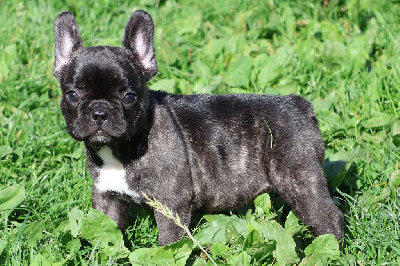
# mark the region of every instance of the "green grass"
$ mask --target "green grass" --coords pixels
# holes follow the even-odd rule
[[[176,93],[239,93],[300,94],[313,102],[326,147],[325,171],[336,202],[345,214],[345,245],[340,258],[332,259],[330,263],[370,265],[400,263],[400,173],[399,169],[400,153],[400,3],[396,0],[381,1],[365,0],[331,0],[325,9],[322,1],[250,1],[215,1],[207,0],[167,1],[145,0],[137,1],[44,1],[18,1],[2,0],[0,4],[0,191],[18,183],[26,190],[23,199],[12,211],[1,211],[0,230],[0,264],[25,265],[46,262],[65,264],[114,263],[128,263],[128,253],[94,252],[108,248],[94,245],[99,236],[92,236],[87,228],[95,214],[91,213],[91,179],[86,169],[82,143],[75,142],[65,131],[65,123],[59,110],[60,92],[56,79],[52,75],[54,42],[52,29],[54,20],[60,12],[68,10],[74,13],[82,34],[84,45],[120,45],[124,27],[131,13],[137,9],[146,9],[155,21],[155,46],[160,73],[149,83],[150,87]],[[131,218],[132,225],[123,236],[125,245],[130,252],[145,247],[165,255],[170,251],[158,248],[156,238],[157,230],[152,214],[143,210],[137,210]],[[221,244],[204,242],[216,260],[227,262],[241,256],[241,263],[255,263],[257,255],[244,248],[250,241],[235,242],[227,236]],[[288,210],[274,194],[272,200],[274,207],[260,216],[280,223],[270,222],[285,235],[289,230],[284,224]],[[302,260],[313,248],[305,249],[314,239],[306,228],[293,234],[297,254]],[[218,222],[228,227],[236,223],[240,240],[240,224],[257,216],[257,210],[248,216],[238,213],[238,218],[217,218]],[[208,224],[215,216],[206,216],[194,231],[205,234]],[[261,262],[271,264],[282,262],[272,253]],[[174,254],[188,254],[188,249],[173,246]],[[206,257],[195,250],[189,260]],[[271,240],[272,249],[277,250],[281,240]],[[256,233],[249,232],[245,239],[256,239]],[[227,255],[218,253],[228,247]],[[3,198],[4,194],[0,196],[0,211]]]

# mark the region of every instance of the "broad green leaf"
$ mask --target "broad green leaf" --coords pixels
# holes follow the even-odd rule
[[[379,128],[383,126],[386,126],[390,124],[390,120],[392,119],[392,115],[386,113],[382,113],[377,115],[367,120],[361,122],[362,125],[366,128]]]
[[[275,228],[273,224],[276,221],[266,220],[261,220],[257,221],[255,216],[250,213],[252,212],[248,212],[246,215],[246,225],[248,229],[248,231],[255,230],[263,234],[264,237],[269,240],[275,240],[276,238],[276,232]]]
[[[328,161],[324,162],[324,165],[323,165],[328,181],[332,187],[338,187],[344,179],[359,151],[360,151],[360,147],[358,146],[350,152],[345,152],[341,151],[337,153],[330,155]]]
[[[269,63],[264,66],[258,76],[259,85],[264,86],[274,83],[281,75],[282,71],[282,67],[274,64],[273,61],[270,61]]]
[[[293,211],[290,211],[286,219],[285,224],[285,229],[289,230],[298,226],[299,226],[299,220],[296,215],[295,215]]]
[[[247,248],[246,251],[249,255],[253,257],[257,260],[261,260],[263,258],[270,256],[272,257],[273,252],[276,248],[276,242],[274,241],[272,242],[268,242],[260,243],[255,246]]]
[[[328,110],[328,111],[322,110],[319,114],[319,120],[321,123],[321,131],[323,132],[325,131],[333,133],[343,129],[343,122],[341,117],[336,113]]]
[[[209,260],[207,262],[203,259],[199,257],[195,257],[194,260],[192,259],[189,265],[194,266],[216,266],[211,262],[213,261]],[[216,262],[218,266],[219,265],[227,265],[225,264],[224,264]]]
[[[140,6],[144,6],[149,7],[157,5],[157,0],[140,0]]]
[[[211,223],[218,220],[222,220],[228,216],[220,217],[223,215],[219,214],[207,214],[202,217],[208,222]]]
[[[237,87],[232,87],[228,89],[229,93],[232,94],[247,93],[248,91],[249,90]]]
[[[66,246],[69,251],[73,253],[78,252],[82,245],[80,239],[78,238],[74,239],[70,239],[72,240],[68,241]]]
[[[264,66],[270,62],[270,58],[267,54],[263,53],[258,55],[254,58],[253,65],[253,69],[254,67],[255,71],[259,72],[261,68],[266,67]],[[268,41],[265,42],[269,43]],[[268,48],[263,48],[266,49]],[[267,44],[266,46],[268,46]]]
[[[14,151],[14,153],[20,158],[18,159],[22,159],[24,154],[25,148],[21,147],[17,147]]]
[[[309,36],[310,39],[319,39],[323,41],[329,40],[330,41],[338,41],[343,43],[345,41],[344,40],[339,30],[339,26],[335,24],[327,21],[319,22],[312,21],[307,25],[307,29]]]
[[[296,25],[295,23],[296,17],[294,13],[294,11],[290,5],[284,5],[282,15],[281,14],[283,22],[284,21],[287,28],[287,30],[288,34],[292,34],[295,30]]]
[[[0,159],[1,159],[12,152],[14,150],[11,147],[7,146],[0,146]]]
[[[233,226],[234,224],[235,228],[239,234],[243,236],[247,235],[248,231],[247,232],[246,222],[245,220],[240,218],[235,215],[231,215],[233,216],[225,216],[229,219],[226,220],[229,221]]]
[[[30,266],[52,266],[52,263],[45,257],[41,254],[37,254],[33,259],[30,264]]]
[[[206,65],[200,61],[196,61],[192,63],[191,67],[193,71],[194,75],[195,75],[198,77],[206,78],[210,78],[212,76],[210,67]]]
[[[81,245],[80,237],[78,238],[74,238],[71,233],[69,222],[69,219],[64,219],[57,227],[53,233],[53,234],[57,236],[64,247],[66,247],[69,251],[73,253],[78,251],[80,249]]]
[[[300,265],[325,265],[332,260],[337,260],[340,256],[339,244],[335,236],[330,234],[322,235],[318,237],[305,249],[305,253],[306,257],[301,261]]]
[[[97,247],[101,247],[103,252],[105,256],[124,257],[128,251],[124,244],[123,236],[120,230],[112,219],[100,211],[94,209],[90,209],[86,217],[82,222],[81,230],[81,235],[93,245]]]
[[[261,86],[274,85],[281,77],[290,62],[293,55],[294,51],[293,47],[286,45],[277,49],[276,52],[269,57],[267,63],[262,68],[258,76],[259,85]]]
[[[55,228],[54,233],[57,237],[58,236],[67,232],[68,230],[69,232],[69,219],[65,218],[66,219],[62,219],[59,223],[57,227]]]
[[[250,76],[252,67],[252,63],[249,57],[247,56],[242,56],[239,58],[231,64],[229,66],[227,71],[225,75],[224,82],[233,87],[245,86],[248,87],[250,82]]]
[[[371,45],[369,42],[368,37],[366,34],[362,34],[355,37],[350,40],[351,41],[347,43],[348,50],[348,54],[350,58],[351,66],[350,64],[348,70],[353,71],[365,68],[366,63],[369,58],[370,48],[371,50]]]
[[[391,175],[390,181],[390,185],[394,187],[399,187],[400,185],[400,170],[395,170]]]
[[[251,265],[251,261],[252,257],[248,254],[247,253],[246,251],[243,251],[238,254],[233,256],[227,260],[227,264],[230,265]]]
[[[266,242],[264,238],[260,235],[260,232],[256,230],[251,230],[253,231],[249,232],[245,239],[243,246],[243,250],[247,252],[251,256],[256,258],[256,260],[259,260],[264,257],[272,254],[273,250],[275,250],[275,243],[273,242]]]
[[[227,222],[225,226],[225,234],[226,242],[234,244],[242,244],[244,240],[242,234],[241,236],[235,227],[232,223],[233,222]]]
[[[247,250],[246,249],[254,246],[258,244],[257,243],[261,242],[262,240],[258,231],[254,230],[252,230],[252,231],[248,233],[244,241],[243,246],[243,250]]]
[[[391,130],[392,134],[392,136],[399,135],[400,133],[400,120],[397,120],[393,122]]]
[[[75,207],[68,213],[69,223],[67,228],[71,231],[71,235],[76,238],[78,234],[82,224],[82,220],[84,219],[84,213],[77,207]]]
[[[323,57],[324,63],[328,68],[332,70],[345,68],[347,67],[351,67],[350,64],[352,63],[349,57],[347,49],[345,45],[341,42],[335,40],[333,41],[327,40],[324,42],[324,46]]]
[[[290,211],[286,219],[285,224],[285,229],[289,231],[292,235],[296,234],[300,232],[304,229],[304,226],[299,224],[299,220],[292,210]]]
[[[369,10],[373,10],[377,9],[381,2],[372,0],[361,0],[363,1],[357,0],[351,0],[349,1],[348,1],[346,5],[347,5],[348,11],[347,11],[350,17],[350,18],[355,19],[359,18],[363,11]]]
[[[35,247],[37,242],[43,238],[43,226],[44,226],[43,222],[32,222],[24,229],[23,233],[27,238],[27,243],[29,247]]]
[[[290,233],[283,228],[280,224],[276,223],[274,225],[275,229],[276,243],[276,249],[273,253],[275,258],[276,258],[279,265],[285,265],[289,264],[290,265],[298,262],[299,258],[295,250],[296,245],[293,238]]]
[[[324,44],[316,40],[299,40],[296,46],[297,46],[297,50],[298,54],[300,60],[306,62],[313,62],[317,59],[320,58],[320,50],[323,45]],[[308,77],[303,77],[303,82],[305,82],[309,79],[309,75],[306,76]]]
[[[211,39],[208,43],[203,49],[204,53],[213,56],[220,54],[224,48],[227,41],[224,37],[223,39]]]
[[[17,48],[16,44],[12,44],[7,46],[3,49],[2,50],[0,54],[0,85],[2,82],[7,76],[10,72],[13,66],[13,61],[18,58],[17,57]]]
[[[202,14],[202,13],[191,14],[190,19],[189,17],[175,20],[174,23],[176,27],[177,31],[176,34],[181,35],[186,34],[184,33],[189,33],[196,34],[201,24],[203,15]]]
[[[174,265],[180,266],[180,265],[184,266],[185,265],[187,260],[192,252],[193,248],[193,244],[191,240],[183,238],[177,242],[174,243],[163,247],[165,251],[170,251],[173,255],[175,261]]]
[[[166,250],[161,247],[158,247],[154,248],[141,248],[134,251],[130,253],[129,258],[130,263],[132,263],[132,265],[175,265],[175,260],[173,254],[171,250]]]
[[[220,242],[225,242],[227,241],[225,233],[226,233],[226,224],[230,223],[234,226],[236,231],[242,236],[244,236],[247,234],[246,221],[243,219],[241,219],[234,215],[228,216],[220,214],[221,215],[206,215],[202,216],[209,222],[205,227],[201,228],[195,236],[196,240],[198,240],[201,245],[209,245],[213,243]]]
[[[265,194],[260,195],[254,200],[255,208],[255,212],[259,214],[265,214],[265,216],[270,217],[271,215],[271,210],[272,206],[270,198],[270,195],[267,193],[263,193]]]
[[[221,82],[222,80],[221,76],[215,76],[211,78],[199,78],[198,80],[192,88],[192,91],[199,94],[204,93],[211,94],[217,87]]]
[[[297,81],[292,80],[294,79],[288,78],[282,78],[279,82],[277,86],[277,91],[279,91],[279,95],[300,94],[300,86]]]
[[[325,234],[327,235],[322,235],[313,240],[313,241],[310,245],[306,247],[305,252],[305,256],[309,256],[317,254],[326,254],[330,256],[336,257],[340,257],[339,244],[335,236],[331,234]]]
[[[74,158],[72,159],[77,159],[81,158],[84,153],[84,152],[83,148],[78,148],[80,149],[75,149],[73,153],[65,155],[67,157]]]
[[[224,254],[228,251],[228,247],[225,244],[221,243],[216,243],[212,245],[210,249],[211,254],[215,257],[217,256],[224,257]]]
[[[209,225],[203,228],[201,228],[195,236],[196,240],[202,245],[209,245],[215,242],[224,242],[226,241],[225,236],[225,224],[221,223],[217,221],[214,221],[209,223]]]
[[[245,49],[247,47],[247,43],[245,34],[241,33],[237,34],[235,34],[231,36],[226,39],[224,49],[225,47],[225,53],[230,53],[234,55],[242,54],[242,53]]]
[[[320,98],[316,98],[313,102],[314,109],[318,111],[324,110],[327,111],[332,107],[333,103],[336,99],[336,93],[337,92],[333,91],[332,92],[325,96],[326,97],[322,99]]]
[[[67,265],[70,260],[71,259],[66,258],[60,261],[54,262],[53,263],[52,261],[51,266],[63,266]]]
[[[17,184],[0,191],[0,211],[7,210],[11,211],[16,207],[24,200],[25,196],[25,191],[24,187],[18,184]]]
[[[265,94],[277,95],[281,95],[280,94],[275,87],[267,87],[265,90]]]
[[[400,147],[400,121],[395,121],[392,125],[391,131],[394,145],[397,147]]]
[[[328,182],[331,182],[346,168],[347,160],[333,160],[330,158],[329,157],[328,161],[324,162],[323,166]]]
[[[263,221],[257,221],[253,218],[246,216],[246,220],[249,226],[250,226],[259,232],[263,234],[266,239],[272,240],[276,243],[276,247],[273,253],[273,255],[276,259],[279,265],[293,264],[299,261],[299,259],[295,250],[296,245],[293,238],[288,230],[285,230],[280,224],[273,220]],[[274,244],[270,243],[269,245],[262,246],[259,248],[265,248],[265,252],[271,252],[274,248]]]
[[[173,79],[162,79],[157,81],[150,85],[153,90],[159,90],[169,92],[173,92],[175,87],[176,81]]]
[[[10,64],[13,60],[17,59],[17,48],[16,44],[12,44],[7,46],[3,49],[4,54],[8,57],[8,61]]]

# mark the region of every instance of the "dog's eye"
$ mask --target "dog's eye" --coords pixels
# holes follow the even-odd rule
[[[68,92],[67,92],[66,96],[68,100],[69,101],[75,103],[79,101],[79,95],[74,91],[70,91]]]
[[[133,101],[134,103],[136,99],[136,95],[133,93],[127,93],[124,97],[123,99],[124,103],[129,104],[133,103]]]

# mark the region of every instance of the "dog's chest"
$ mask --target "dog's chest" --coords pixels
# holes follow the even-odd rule
[[[106,146],[100,149],[98,153],[99,157],[102,159],[103,163],[102,167],[99,170],[98,178],[96,179],[95,184],[96,189],[100,192],[113,192],[130,196],[138,205],[141,201],[141,197],[139,193],[131,188],[127,182],[127,173],[123,165],[119,160],[114,157],[110,148]]]

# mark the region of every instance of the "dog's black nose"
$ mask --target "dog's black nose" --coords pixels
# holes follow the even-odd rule
[[[93,121],[97,124],[100,125],[105,121],[107,120],[109,115],[107,110],[102,109],[98,109],[93,111],[92,116]]]

